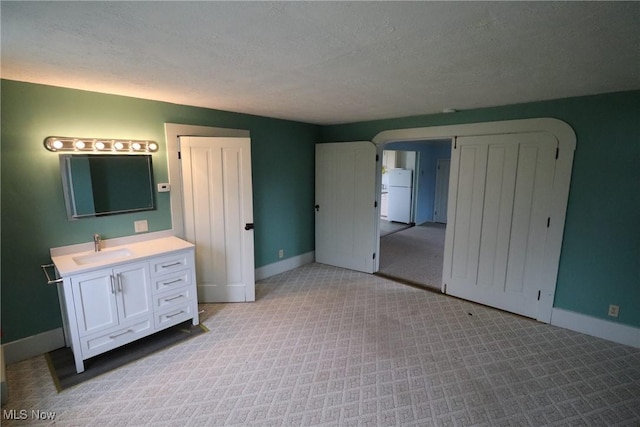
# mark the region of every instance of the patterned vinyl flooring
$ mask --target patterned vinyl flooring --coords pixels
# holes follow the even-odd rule
[[[311,264],[258,282],[256,303],[240,304],[203,304],[201,320],[211,331],[57,394],[43,355],[7,366],[9,401],[3,408],[2,426],[55,424],[65,426],[184,426],[473,426],[640,426],[640,349],[620,345],[432,292],[416,289],[375,276],[317,264]],[[54,421],[7,420],[11,410],[54,412]]]

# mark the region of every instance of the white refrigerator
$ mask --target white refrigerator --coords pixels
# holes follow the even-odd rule
[[[400,169],[392,169],[388,171],[388,212],[387,219],[391,221],[410,224],[411,220],[412,184],[412,170]]]

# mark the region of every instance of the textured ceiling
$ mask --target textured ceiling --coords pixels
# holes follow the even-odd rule
[[[331,124],[441,112],[445,108],[466,109],[640,88],[640,2],[200,2],[1,2],[1,74],[2,78],[144,98],[321,124]]]

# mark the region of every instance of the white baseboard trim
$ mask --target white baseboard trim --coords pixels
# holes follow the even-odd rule
[[[65,346],[64,335],[62,327],[7,343],[2,345],[4,352],[5,363],[8,364],[21,361],[36,356],[41,355],[48,352]]]
[[[315,261],[315,251],[311,251],[303,254],[270,264],[255,269],[255,280],[258,281],[299,267]]]
[[[551,324],[578,332],[637,348],[640,348],[640,328],[609,321],[586,315],[570,311],[554,308],[552,311]]]

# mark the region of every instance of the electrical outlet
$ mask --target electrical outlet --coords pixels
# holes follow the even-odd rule
[[[284,251],[285,250],[281,249],[278,252],[278,256],[280,259],[284,257]]]
[[[134,221],[134,229],[136,233],[145,232],[149,231],[148,230],[148,225],[147,220],[140,220],[138,221]]]
[[[619,311],[619,306],[617,305],[609,305],[608,315],[612,317],[618,317]]]

